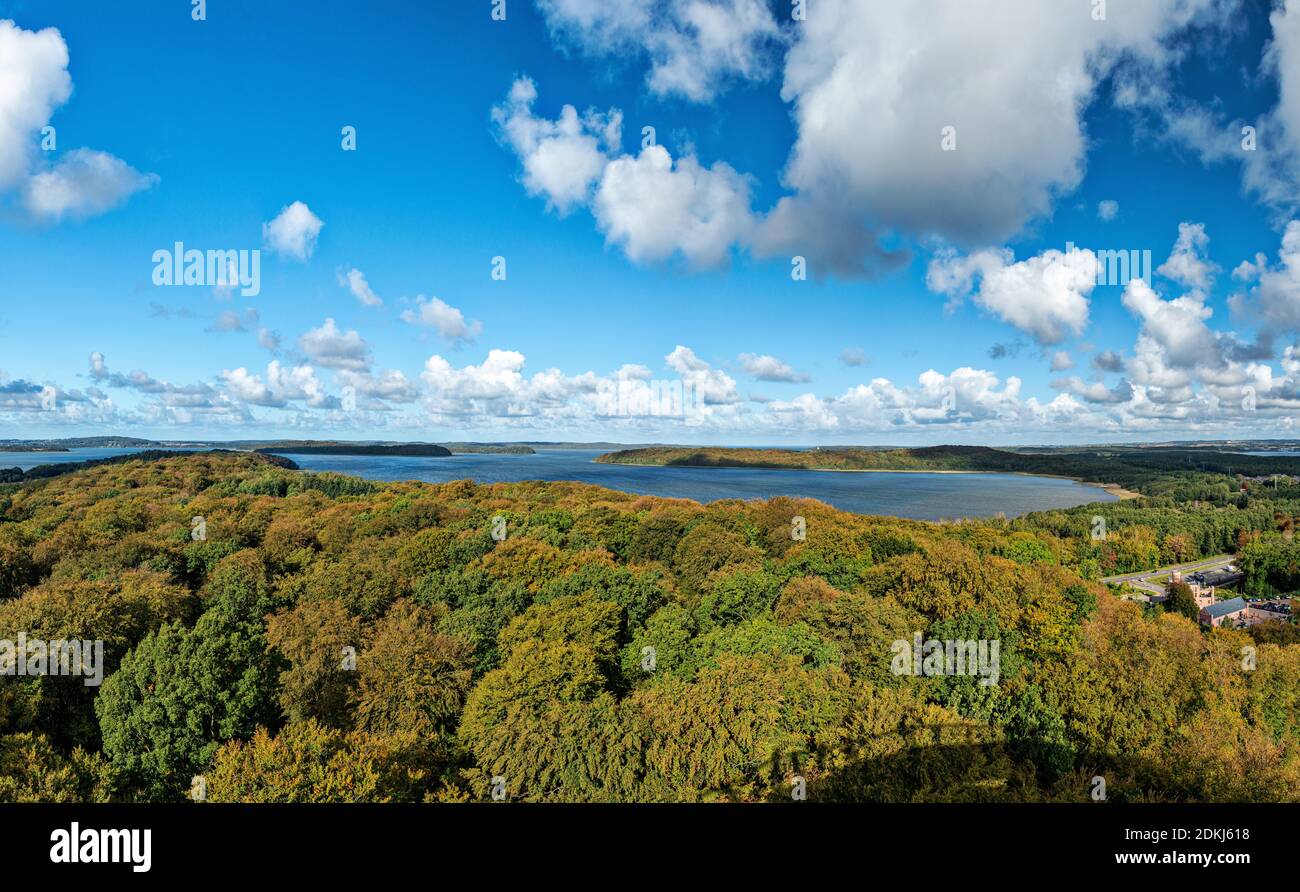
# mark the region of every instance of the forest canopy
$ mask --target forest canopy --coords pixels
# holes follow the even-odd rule
[[[849,514],[811,500],[693,502],[628,494],[576,483],[375,483],[335,474],[309,474],[256,454],[152,455],[0,487],[0,639],[92,639],[104,642],[103,684],[53,675],[0,675],[0,801],[172,801],[190,797],[197,783],[207,801],[601,801],[787,801],[799,783],[810,801],[1084,801],[1099,774],[1111,799],[1300,801],[1300,644],[1286,634],[1202,629],[1185,616],[1122,600],[1096,580],[1104,571],[1238,547],[1261,552],[1248,569],[1282,592],[1297,585],[1295,557],[1263,550],[1295,511],[1285,488],[1271,502],[1238,492],[1222,479],[1183,478],[1147,499],[1004,520],[936,524]],[[897,674],[892,646],[914,639],[998,641],[1001,664],[996,685],[962,675]],[[1095,516],[1107,518],[1106,535],[1093,536]],[[1256,654],[1252,670],[1243,670],[1243,647]]]

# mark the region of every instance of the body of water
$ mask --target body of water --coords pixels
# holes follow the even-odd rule
[[[140,448],[85,448],[62,452],[0,452],[0,468],[19,468],[25,471],[41,465],[84,461],[107,458],[140,452]]]
[[[691,499],[705,503],[723,499],[764,499],[781,496],[814,498],[846,511],[930,520],[945,518],[993,516],[1001,512],[1009,516],[1116,499],[1101,488],[1063,479],[1006,474],[873,473],[723,468],[647,467],[593,463],[602,450],[543,450],[534,455],[465,454],[442,458],[284,454],[306,470],[337,472],[375,480],[413,480],[438,483],[467,478],[482,483],[534,480],[583,482],[632,493]],[[28,468],[47,463],[102,458],[139,451],[130,449],[83,449],[65,453],[0,453],[0,467]]]

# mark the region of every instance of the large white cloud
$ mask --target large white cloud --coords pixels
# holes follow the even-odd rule
[[[1132,279],[1124,291],[1123,304],[1142,324],[1132,358],[1127,365],[1136,396],[1133,412],[1138,416],[1181,421],[1200,415],[1218,422],[1243,417],[1245,388],[1254,388],[1257,394],[1274,389],[1272,369],[1259,359],[1272,354],[1266,340],[1249,346],[1241,343],[1233,333],[1212,330],[1208,323],[1214,313],[1202,291],[1194,288],[1178,298],[1164,299],[1142,279]]]
[[[493,109],[493,119],[505,139],[520,159],[523,168],[522,181],[530,195],[542,196],[562,215],[588,202],[592,185],[600,178],[608,161],[606,153],[618,151],[621,140],[621,114],[615,111],[603,116],[592,111],[581,119],[573,105],[564,105],[558,119],[553,121],[534,115],[532,107],[537,98],[537,89],[529,78],[519,78],[511,87],[506,103]]]
[[[513,84],[506,103],[494,109],[493,117],[504,139],[520,158],[523,182],[529,194],[541,196],[561,215],[588,205],[609,243],[619,246],[635,262],[660,262],[679,254],[695,267],[721,264],[735,244],[747,242],[754,225],[748,181],[722,161],[706,168],[689,153],[675,160],[664,146],[646,145],[638,155],[619,154],[621,114],[613,110],[604,114],[589,112],[581,118],[574,107],[565,105],[556,121],[536,116],[531,108],[538,95],[532,81],[522,77]]]
[[[577,206],[596,188],[595,212],[600,229],[634,259],[655,260],[680,252],[699,265],[722,261],[732,246],[748,247],[760,256],[806,256],[813,275],[866,276],[895,268],[909,259],[908,245],[935,238],[976,250],[1004,240],[1051,212],[1054,199],[1077,188],[1085,169],[1088,144],[1082,118],[1104,76],[1117,69],[1165,70],[1176,54],[1165,46],[1183,28],[1222,13],[1225,0],[1138,0],[1108,4],[1104,21],[1093,18],[1094,5],[992,0],[976,4],[929,0],[841,0],[808,5],[808,17],[783,33],[749,0],[642,0],[618,5],[581,0],[539,0],[554,30],[592,50],[623,51],[630,44],[652,47],[661,32],[693,34],[680,54],[651,55],[650,87],[696,98],[712,97],[720,74],[761,77],[763,50],[791,42],[785,61],[782,97],[793,106],[796,140],[783,177],[791,192],[763,214],[751,211],[749,183],[721,160],[706,168],[689,154],[674,161],[663,147],[647,147],[635,158],[600,149],[599,123],[588,123],[567,105],[556,122],[534,118],[529,107],[537,95],[530,81],[518,83],[496,117],[523,164],[525,184],[564,212]],[[956,144],[945,152],[944,134],[949,126]],[[692,237],[673,240],[674,226]]]
[[[1097,283],[1097,257],[1092,251],[1074,248],[1068,253],[1052,250],[1016,263],[1011,250],[985,250],[964,257],[951,250],[940,252],[931,262],[927,275],[927,284],[933,291],[948,295],[952,301],[959,301],[972,294],[976,302],[1003,320],[1032,336],[1040,345],[1053,345],[1082,332],[1089,319],[1089,296]]]
[[[284,408],[294,401],[301,401],[311,408],[333,408],[338,406],[338,400],[329,396],[310,365],[287,367],[273,359],[267,366],[265,380],[241,367],[231,371],[223,371],[221,377],[231,395],[239,400],[252,405],[274,408]]]
[[[49,123],[55,110],[70,99],[73,84],[68,72],[69,52],[60,31],[49,27],[38,32],[21,29],[11,20],[0,20],[0,195],[16,190],[26,211],[37,220],[54,223],[66,217],[84,218],[110,211],[133,194],[157,184],[157,175],[141,173],[109,153],[85,148],[73,149],[52,162],[36,159],[42,129]]]
[[[666,366],[680,376],[684,383],[691,387],[705,405],[723,405],[739,403],[741,399],[736,389],[736,382],[727,374],[699,357],[692,348],[678,344],[664,359]]]
[[[422,379],[441,396],[469,400],[499,400],[520,395],[524,380],[521,372],[525,364],[525,357],[517,351],[492,349],[481,366],[470,365],[457,369],[441,356],[432,356],[426,361]]]
[[[1123,294],[1122,303],[1141,322],[1143,333],[1149,336],[1161,348],[1167,362],[1178,368],[1193,368],[1204,365],[1222,365],[1222,355],[1218,337],[1205,322],[1214,314],[1201,292],[1195,291],[1171,300],[1163,300],[1143,279],[1135,278],[1130,280]]]
[[[990,0],[983,2],[844,0],[813,7],[786,59],[783,97],[794,105],[798,136],[785,178],[802,201],[768,224],[782,230],[768,235],[769,242],[798,244],[808,216],[836,206],[851,220],[921,238],[932,235],[976,247],[1004,240],[1050,211],[1054,197],[1075,188],[1083,175],[1087,142],[1081,119],[1101,76],[1123,56],[1156,66],[1167,59],[1161,41],[1213,6],[1216,0],[1144,0],[1108,4],[1104,22],[1092,19],[1093,4]],[[846,274],[861,268],[866,238],[824,251],[821,261]],[[955,128],[956,150],[945,152],[940,136],[947,127]]]
[[[679,252],[691,263],[698,266],[716,265],[726,259],[734,243],[747,241],[753,224],[748,185],[745,179],[721,161],[706,169],[690,154],[674,161],[664,146],[656,145],[645,147],[637,157],[626,155],[610,162],[605,168],[594,201],[594,210],[599,227],[611,243],[621,246],[633,262],[664,261]]]
[[[35,33],[20,28],[11,20],[0,20],[0,191],[6,191],[26,178],[34,145],[34,135],[49,122],[54,110],[68,100],[72,91],[72,81],[67,69],[69,62],[67,46],[58,30],[50,27]]]

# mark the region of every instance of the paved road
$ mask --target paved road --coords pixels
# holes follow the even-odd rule
[[[1218,568],[1233,562],[1233,555],[1221,555],[1212,558],[1135,573],[1106,577],[1100,581],[1115,584],[1124,583],[1147,592],[1157,594],[1164,594],[1165,585],[1151,582],[1150,578],[1168,575],[1176,571],[1182,572],[1185,576],[1192,572]]]

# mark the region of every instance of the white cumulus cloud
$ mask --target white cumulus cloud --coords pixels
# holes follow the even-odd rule
[[[741,363],[746,372],[758,380],[773,382],[806,382],[810,380],[807,374],[798,372],[788,364],[771,355],[762,355],[747,353],[740,356]]]
[[[72,93],[68,48],[58,29],[47,28],[37,32],[21,29],[11,20],[0,20],[0,195],[16,189],[26,213],[43,222],[57,222],[65,218],[82,219],[104,213],[120,205],[134,193],[153,187],[160,179],[154,174],[141,173],[110,153],[86,148],[73,149],[52,162],[36,161],[37,146],[44,138],[41,131],[49,124],[56,109],[68,101]],[[51,135],[57,145],[57,132]]]
[[[295,201],[282,209],[272,221],[263,224],[263,238],[266,249],[304,262],[310,259],[315,249],[318,237],[324,224],[310,209],[306,203]]]
[[[305,332],[298,340],[298,349],[316,364],[326,368],[355,371],[366,371],[371,367],[370,347],[356,330],[341,331],[333,318],[327,318],[321,326]]]
[[[973,294],[975,301],[1004,321],[1029,334],[1041,345],[1056,345],[1070,335],[1080,335],[1089,320],[1089,297],[1097,282],[1097,260],[1092,251],[1075,248],[1067,254],[1053,249],[1016,263],[1010,250],[985,250],[964,257],[951,250],[940,252],[931,262],[927,275],[927,284],[933,292],[947,294],[953,303]]]
[[[416,309],[402,311],[401,318],[409,324],[431,327],[444,339],[453,343],[471,342],[481,335],[483,328],[482,323],[476,320],[467,322],[461,310],[450,305],[436,297],[426,298],[420,295],[416,299]]]

